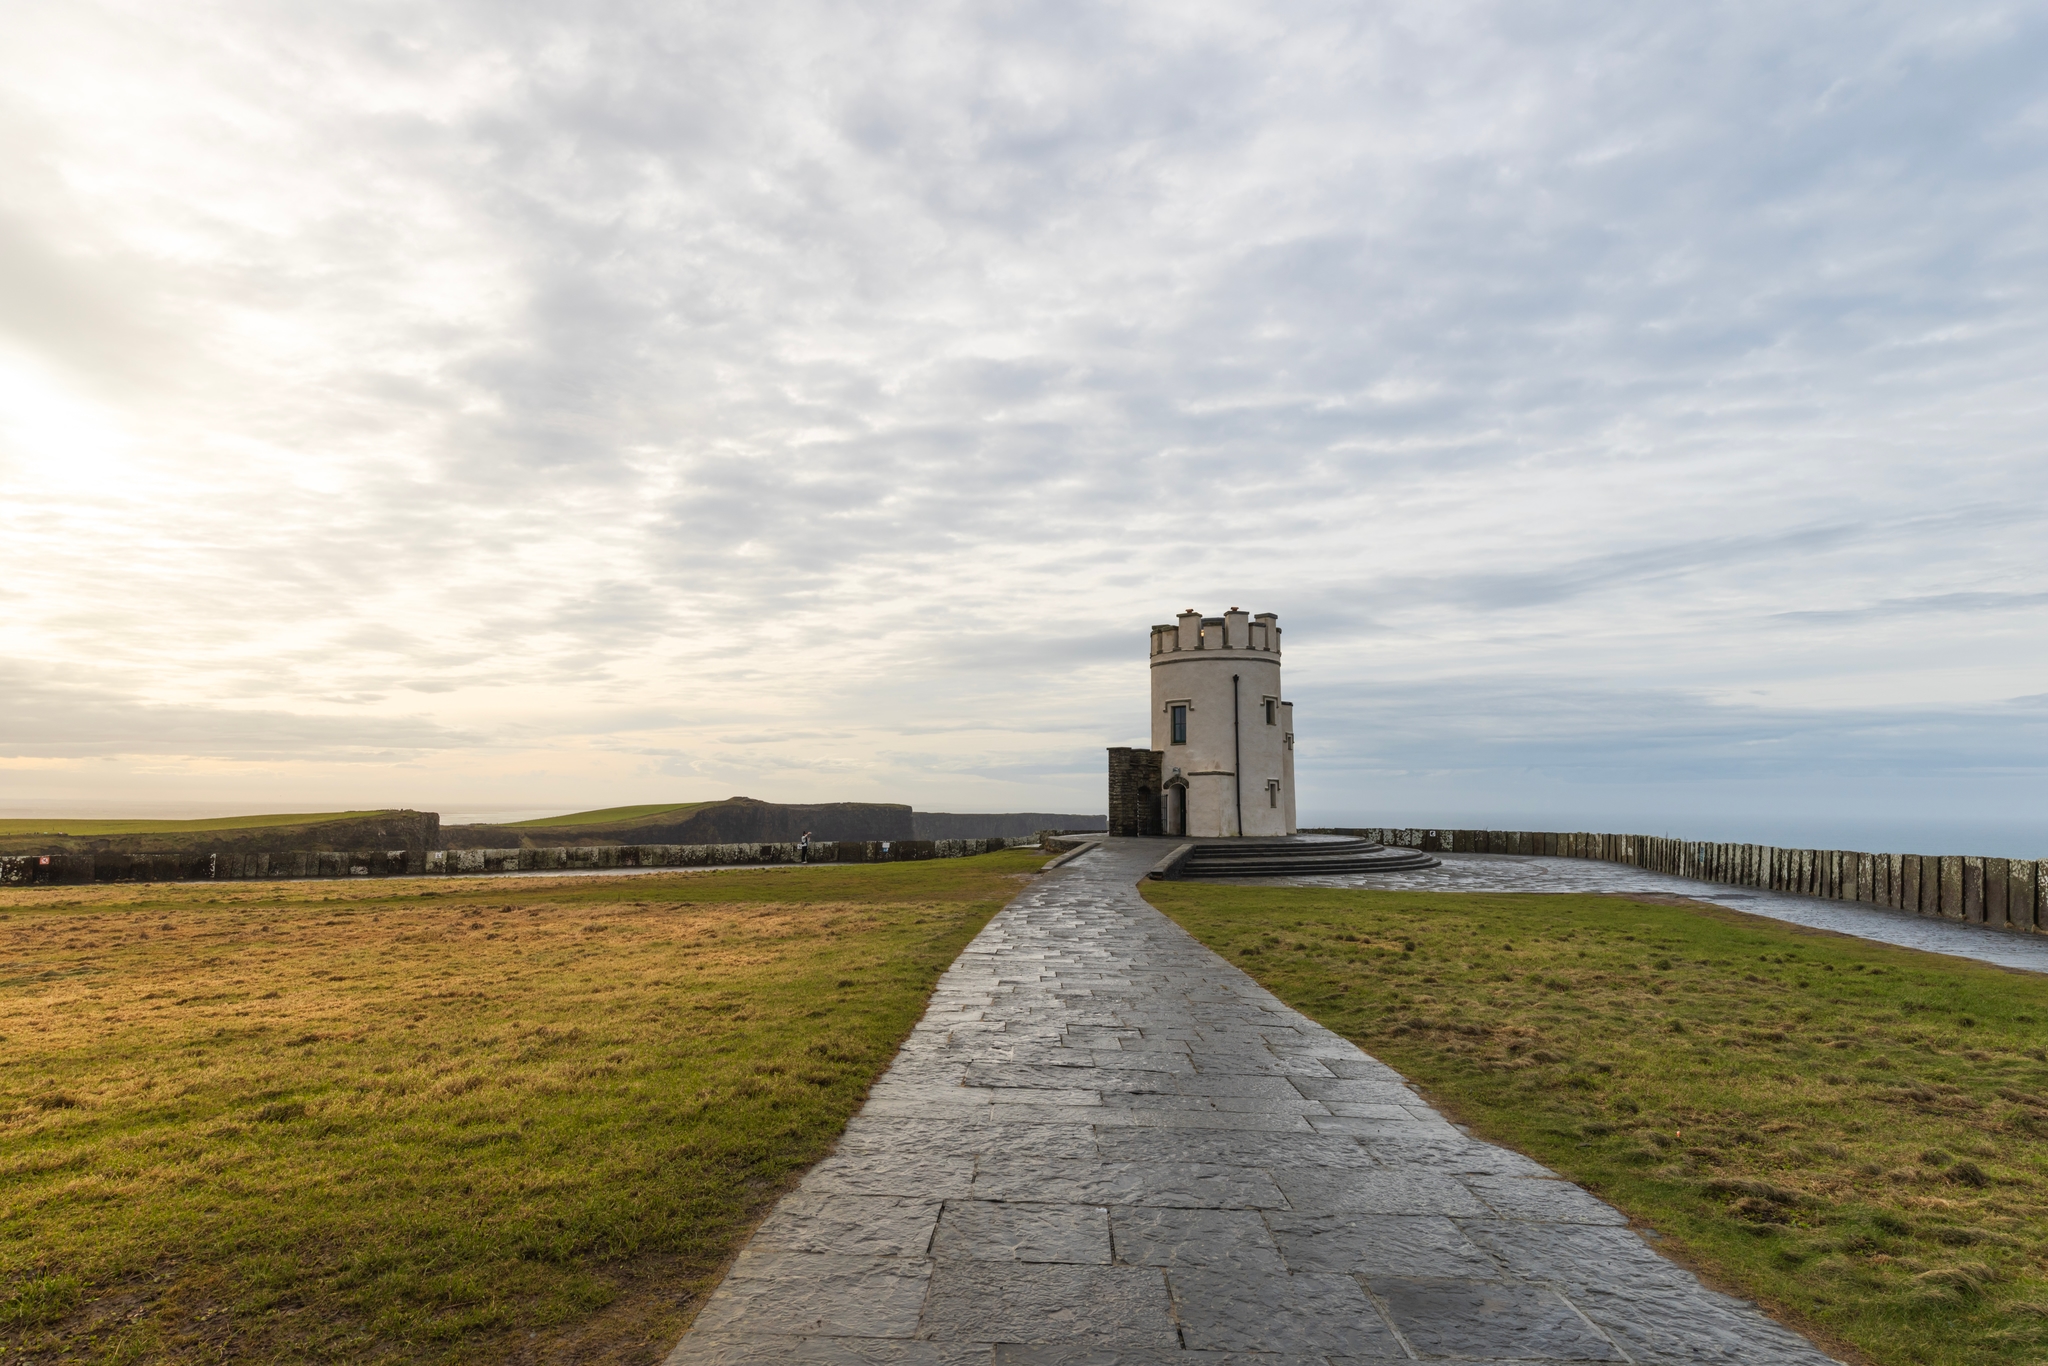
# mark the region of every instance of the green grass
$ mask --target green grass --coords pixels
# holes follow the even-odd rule
[[[250,815],[190,820],[88,819],[52,817],[0,820],[0,835],[57,835],[77,837],[164,833],[174,834],[315,824],[392,814],[388,809],[340,812]]]
[[[503,828],[511,829],[622,824],[658,815],[697,810],[722,803],[715,801],[626,806],[566,814],[511,823]]]
[[[0,893],[0,1358],[105,1362],[657,1361],[683,1329],[720,1266],[777,1195],[826,1150],[919,1014],[936,978],[1042,857],[1023,852],[908,864],[585,879],[421,880],[341,884],[47,888]]]
[[[1784,925],[1718,908],[1643,904],[1596,896],[1461,895],[1153,883],[1145,891],[1154,904],[1285,1000],[1399,1069],[1456,1118],[1601,1193],[1714,1281],[1764,1303],[1826,1341],[1849,1344],[1872,1362],[1965,1366],[2048,1361],[2048,978]]]

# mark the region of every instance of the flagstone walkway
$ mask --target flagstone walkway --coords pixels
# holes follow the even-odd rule
[[[1393,1359],[1523,1362],[1760,1363],[1818,1366],[1833,1360],[1744,1303],[1704,1289],[1692,1275],[1657,1255],[1612,1208],[1518,1154],[1470,1139],[1421,1101],[1393,1071],[1280,1002],[1143,902],[1134,886],[1159,853],[1152,843],[1113,841],[1038,880],[992,921],[944,976],[929,1009],[839,1145],[763,1223],[667,1364],[834,1363],[843,1366],[1313,1366]]]

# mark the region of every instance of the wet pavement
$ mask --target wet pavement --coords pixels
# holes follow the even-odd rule
[[[1283,1004],[1143,902],[1134,885],[1159,854],[1154,841],[1113,841],[1038,879],[973,941],[941,981],[930,1007],[838,1146],[763,1223],[672,1355],[668,1366],[771,1362],[935,1366],[1321,1366],[1360,1361],[1743,1363],[1819,1366],[1832,1360],[1749,1305],[1713,1292],[1655,1252],[1611,1207],[1518,1154],[1471,1139],[1425,1104],[1395,1072]]]
[[[1440,868],[1399,873],[1262,880],[1261,885],[1319,886],[1459,892],[1602,893],[1641,892],[1688,896],[1768,918],[1892,944],[2038,972],[2048,972],[2048,936],[1929,918],[1865,903],[1843,902],[1712,883],[1588,859],[1510,855],[1445,853]]]

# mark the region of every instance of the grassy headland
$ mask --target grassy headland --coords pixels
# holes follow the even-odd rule
[[[324,824],[394,813],[385,811],[367,810],[319,813],[264,814],[183,820],[59,818],[55,817],[0,819],[0,835],[56,835],[86,837],[99,835],[180,834]]]
[[[1145,892],[1155,905],[1288,1002],[1395,1066],[1476,1133],[1528,1153],[1618,1205],[1713,1279],[1880,1363],[1974,1366],[2048,1361],[2048,979],[1698,906],[1651,905],[1597,896],[1462,895],[1154,883]]]
[[[120,854],[285,851],[291,850],[406,849],[422,850],[438,847],[437,816],[408,810],[389,809],[373,811],[252,815],[194,820],[129,820],[41,818],[0,820],[0,854]]]
[[[502,829],[518,829],[618,825],[630,823],[661,815],[692,812],[719,803],[712,801],[689,803],[649,804],[600,809],[508,823]]]
[[[719,1266],[777,1193],[827,1148],[918,1015],[935,979],[1042,856],[1022,851],[970,859],[838,868],[608,878],[64,887],[0,893],[0,1359],[26,1352],[82,1361],[654,1361],[676,1337]]]

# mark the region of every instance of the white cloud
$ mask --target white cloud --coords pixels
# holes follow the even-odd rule
[[[1875,715],[1957,726],[2029,773],[2048,765],[2038,730],[1999,703],[2040,691],[2048,629],[2043,413],[2048,25],[2025,8],[1522,5],[897,7],[885,17],[828,6],[90,4],[25,4],[0,64],[0,587],[15,665],[40,691],[0,798],[57,801],[147,796],[572,806],[668,796],[889,797],[943,809],[1099,806],[1099,748],[1142,732],[1144,626],[1188,604],[1279,610],[1331,811],[1436,800],[1419,755],[1513,806],[1587,770],[1652,785],[1676,773],[1754,776],[1742,737],[1829,736],[1773,778],[1786,802],[1869,763]],[[1457,725],[1432,700],[1449,696],[1492,719]]]

